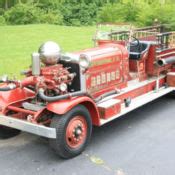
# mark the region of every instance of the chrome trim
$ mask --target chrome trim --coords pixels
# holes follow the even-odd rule
[[[0,125],[1,125],[17,129],[34,134],[44,137],[49,138],[55,139],[56,137],[56,130],[55,128],[51,128],[41,125],[35,124],[22,120],[13,118],[8,116],[0,115]]]
[[[83,68],[80,66],[79,65],[80,71],[80,81],[81,91],[87,92],[86,91],[86,75]]]
[[[90,67],[91,61],[91,57],[87,54],[80,54],[79,59],[79,63],[80,67],[81,67],[86,70],[87,69]],[[83,66],[82,63],[82,59],[83,59],[87,62],[87,66]]]
[[[71,53],[63,53],[65,54],[61,54],[61,59],[60,60],[68,62],[70,62],[74,63],[79,64],[79,55]]]

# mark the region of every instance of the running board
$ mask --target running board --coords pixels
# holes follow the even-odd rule
[[[123,105],[122,103],[121,111],[120,113],[108,119],[100,119],[100,125],[103,125],[113,120],[130,112],[154,100],[171,92],[175,90],[175,88],[173,87],[169,87],[167,88],[163,87],[158,90],[158,92],[152,91],[146,94],[140,96],[132,100],[130,105],[128,106],[130,107],[125,107],[124,103]]]

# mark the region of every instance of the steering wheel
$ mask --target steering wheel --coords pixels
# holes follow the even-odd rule
[[[132,37],[134,40],[130,42],[130,46],[140,47],[138,46],[140,46],[140,42],[139,39],[135,38],[137,37],[132,36]]]
[[[139,52],[141,52],[141,47],[142,49],[140,41],[138,40],[140,39],[135,38],[137,37],[132,36],[133,40],[129,43],[129,47],[133,47]]]

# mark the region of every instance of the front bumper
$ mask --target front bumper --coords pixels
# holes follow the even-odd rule
[[[22,120],[13,118],[8,116],[0,115],[0,125],[1,125],[9,127],[20,130],[31,133],[37,135],[42,136],[48,138],[55,139],[56,137],[56,130],[57,129],[48,127],[41,125],[35,124]]]

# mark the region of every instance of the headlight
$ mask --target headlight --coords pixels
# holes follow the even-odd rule
[[[89,67],[90,63],[90,58],[86,55],[82,54],[81,56],[80,54],[80,58],[79,63],[81,67],[87,69]]]

